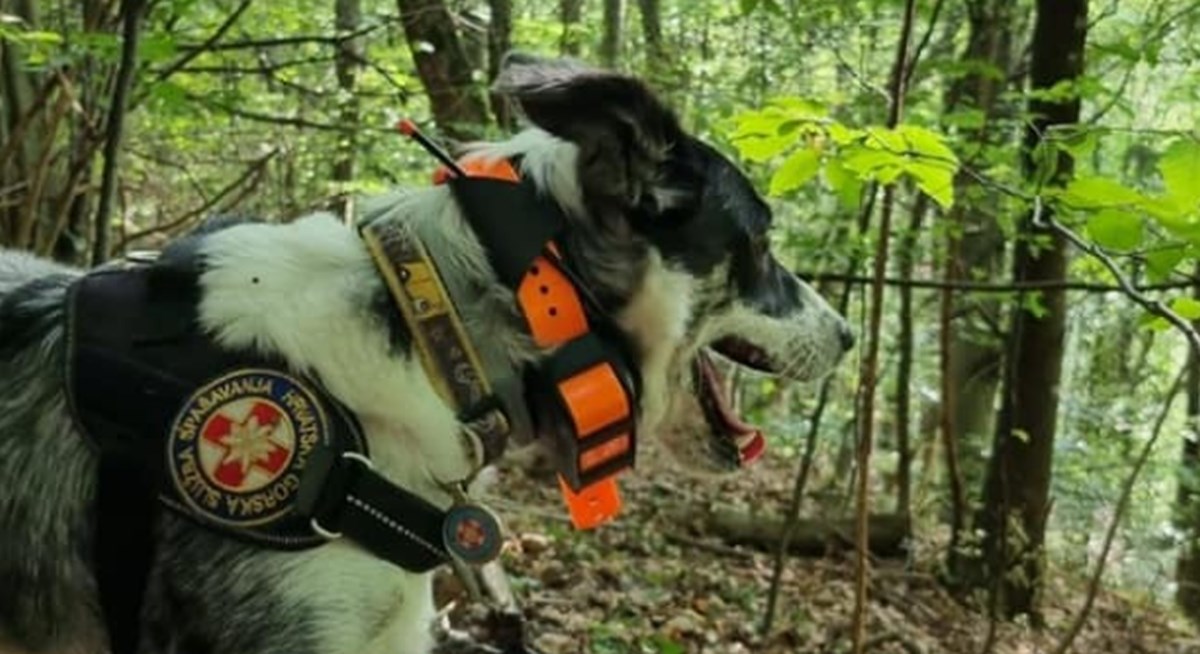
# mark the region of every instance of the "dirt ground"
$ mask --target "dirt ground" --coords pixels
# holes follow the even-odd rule
[[[530,640],[545,654],[647,654],[838,653],[850,651],[849,626],[853,603],[853,564],[844,554],[823,558],[792,558],[785,570],[775,627],[768,637],[756,633],[765,608],[771,571],[771,555],[727,545],[679,517],[714,504],[779,512],[790,492],[792,473],[789,463],[769,458],[749,473],[715,480],[696,480],[666,469],[625,474],[621,483],[626,509],[619,521],[590,533],[573,532],[553,484],[512,469],[501,469],[487,501],[503,518],[510,535],[504,555],[505,566],[526,615]],[[975,654],[983,651],[990,625],[987,618],[957,601],[935,581],[939,548],[918,542],[909,561],[876,561],[870,591],[868,652],[883,654]],[[1106,591],[1101,594],[1085,628],[1068,651],[1083,654],[1200,654],[1200,639],[1168,607],[1124,593]],[[1084,580],[1055,576],[1047,587],[1045,609],[1048,626],[1040,631],[1016,624],[995,625],[995,654],[1052,653],[1083,598]],[[448,617],[455,627],[479,633],[482,609],[459,594]],[[453,582],[444,596],[454,598]]]

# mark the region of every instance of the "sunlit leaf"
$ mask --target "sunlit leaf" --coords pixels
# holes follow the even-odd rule
[[[795,143],[795,137],[791,135],[778,135],[766,137],[746,137],[733,142],[742,157],[749,161],[759,163],[767,161],[781,154]]]
[[[1071,207],[1082,209],[1119,208],[1130,208],[1142,205],[1146,199],[1141,193],[1110,178],[1092,176],[1090,177],[1078,177],[1070,182],[1062,196],[1062,200]]]
[[[810,181],[818,173],[820,166],[820,157],[818,151],[806,148],[798,150],[789,155],[772,177],[768,191],[771,196],[781,196],[802,186]]]
[[[1171,301],[1170,308],[1172,312],[1187,320],[1195,320],[1200,319],[1200,300],[1188,297],[1179,297]]]
[[[826,162],[824,169],[824,177],[829,186],[836,194],[841,204],[851,210],[857,210],[861,203],[861,199],[863,183],[858,177],[845,168],[840,157],[830,157]]]
[[[1159,169],[1168,194],[1182,201],[1187,210],[1194,210],[1196,204],[1200,199],[1200,143],[1192,139],[1182,139],[1173,143],[1165,152],[1159,162]]]

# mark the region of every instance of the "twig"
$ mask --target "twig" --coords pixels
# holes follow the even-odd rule
[[[1166,320],[1183,334],[1194,352],[1200,353],[1200,335],[1192,324],[1167,307],[1162,301],[1150,299],[1136,288],[1109,254],[1098,246],[1085,240],[1077,234],[1054,219],[1045,217],[1040,196],[1034,198],[1033,224],[1037,227],[1050,229],[1064,237],[1076,247],[1094,258],[1107,268],[1117,281],[1121,291],[1127,296],[1150,313]]]
[[[1181,369],[1175,380],[1153,427],[1150,437],[1142,448],[1132,470],[1124,482],[1115,511],[1107,529],[1101,551],[1092,575],[1089,581],[1087,593],[1083,606],[1075,617],[1065,635],[1053,650],[1052,654],[1065,654],[1071,646],[1086,622],[1095,601],[1115,536],[1129,504],[1133,488],[1162,432],[1166,419],[1186,377],[1192,361],[1190,356]]]
[[[200,206],[187,212],[176,218],[161,224],[135,232],[126,236],[119,241],[115,249],[122,252],[128,244],[144,237],[159,233],[171,231],[206,213],[232,194],[247,181],[260,176],[267,163],[278,154],[278,149],[273,149],[257,160],[240,176]]]
[[[180,70],[197,57],[206,52],[213,50],[215,46],[233,26],[241,16],[252,4],[253,0],[243,0],[240,4],[235,8],[216,30],[203,42],[197,46],[188,48],[181,57],[157,73],[152,83],[158,83],[164,81],[172,75]]]
[[[764,636],[770,633],[776,612],[784,567],[790,543],[796,529],[807,483],[815,454],[818,433],[828,404],[833,379],[830,375],[821,384],[815,409],[810,418],[804,446],[786,514],[784,530],[773,560],[773,569],[768,591],[767,603],[759,629],[760,634]],[[868,184],[866,199],[856,222],[859,235],[866,233],[873,210],[878,184],[873,181]],[[838,313],[844,315],[848,309],[852,288],[847,284],[843,289],[837,304]],[[846,267],[846,275],[851,275],[860,263],[855,258]]]
[[[96,265],[105,262],[109,253],[109,222],[115,191],[120,146],[128,98],[137,64],[137,49],[139,37],[139,24],[145,5],[145,0],[125,0],[122,7],[124,11],[122,53],[106,127],[106,139],[104,147],[104,161],[98,209],[95,218],[95,230],[91,264]]]
[[[875,256],[867,339],[867,351],[861,366],[860,404],[859,420],[860,434],[857,457],[855,602],[853,611],[852,650],[855,654],[862,654],[866,643],[868,576],[870,461],[874,431],[874,411],[880,348],[884,286],[882,281],[886,274],[892,215],[896,190],[896,185],[888,185],[884,190]],[[894,130],[900,122],[903,113],[906,90],[905,67],[908,63],[909,44],[911,39],[915,12],[915,0],[906,0],[903,21],[890,82],[891,105],[889,109],[888,127]]]

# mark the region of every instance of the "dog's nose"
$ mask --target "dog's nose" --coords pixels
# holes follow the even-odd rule
[[[839,338],[844,350],[848,351],[854,347],[856,340],[855,334],[847,323],[843,322],[839,325]]]

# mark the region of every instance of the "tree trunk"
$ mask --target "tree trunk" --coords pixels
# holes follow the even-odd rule
[[[363,57],[363,45],[361,37],[341,41],[334,66],[338,84],[339,120],[342,126],[351,127],[359,124],[359,102],[355,93],[357,73]],[[342,185],[339,189],[339,213],[347,223],[354,211],[348,186],[355,178],[355,155],[357,143],[357,130],[340,133],[332,174],[333,181]],[[361,21],[361,0],[335,0],[336,28],[339,34],[352,33],[359,29]]]
[[[1064,295],[1060,289],[1040,294],[1041,315],[1034,315],[1019,295],[1012,308],[1010,335],[1007,348],[1001,407],[984,489],[984,506],[977,525],[984,531],[982,576],[991,586],[990,607],[994,615],[1009,617],[1027,613],[1037,625],[1041,622],[1038,606],[1042,581],[1045,528],[1050,507],[1049,491],[1061,372],[1065,318]],[[1087,24],[1087,0],[1038,0],[1030,69],[1031,89],[1038,92],[1077,78],[1082,74]],[[1060,100],[1030,99],[1028,107],[1032,120],[1023,141],[1023,167],[1030,178],[1046,173],[1051,185],[1064,185],[1073,172],[1073,160],[1065,153],[1057,154],[1050,171],[1038,171],[1033,152],[1049,129],[1078,122],[1081,102],[1077,96]],[[1067,260],[1066,243],[1058,234],[1034,226],[1032,214],[1022,221],[1014,259],[1014,282],[1058,281],[1064,278]]]
[[[583,0],[560,0],[560,14],[562,25],[559,47],[561,55],[576,57],[580,54],[581,49],[580,26],[583,9]]]
[[[607,68],[613,69],[617,67],[621,52],[623,0],[604,0],[603,11],[603,32],[600,50],[600,58],[603,65]]]
[[[638,0],[644,41],[644,51],[649,77],[659,88],[668,89],[673,85],[668,77],[672,67],[663,40],[661,22],[661,0]]]
[[[897,494],[897,513],[907,517],[911,516],[911,474],[912,452],[910,435],[912,372],[914,349],[912,298],[912,288],[902,286],[899,290],[900,305],[899,310],[898,360],[895,385],[896,425],[896,446],[899,460],[896,474]],[[929,197],[922,193],[917,199],[910,215],[910,223],[900,239],[897,256],[898,274],[904,279],[910,278],[914,269],[917,240],[923,219],[929,205]]]
[[[1189,354],[1189,366],[1185,389],[1187,424],[1185,429],[1178,483],[1176,525],[1183,537],[1176,568],[1177,593],[1176,602],[1184,614],[1196,625],[1200,625],[1200,360],[1192,350]],[[1200,299],[1200,285],[1196,285],[1192,295]],[[1196,266],[1195,274],[1200,276],[1200,266]],[[1200,328],[1200,320],[1193,324]]]
[[[951,312],[955,319],[950,347],[951,386],[958,390],[951,416],[951,434],[958,446],[966,488],[980,488],[986,464],[983,454],[986,439],[994,432],[995,398],[1001,375],[1001,339],[997,327],[1001,321],[1001,302],[993,295],[959,294],[952,303]],[[947,113],[966,108],[982,113],[982,126],[963,133],[970,145],[963,158],[965,168],[982,169],[987,148],[1004,144],[1004,132],[996,128],[997,120],[1009,112],[999,101],[1011,68],[1013,10],[1010,0],[976,0],[968,5],[969,37],[962,59],[973,72],[963,76],[950,88],[946,102]],[[961,230],[959,239],[950,230],[949,252],[953,265],[948,268],[949,280],[977,279],[992,280],[998,276],[1004,256],[1004,240],[994,211],[1001,201],[996,192],[986,188],[965,172],[956,179],[956,196],[963,199],[951,212],[950,218]]]
[[[400,16],[419,77],[428,95],[434,120],[445,134],[455,139],[470,139],[478,137],[488,122],[488,112],[482,86],[473,79],[473,70],[455,26],[456,22],[443,0],[397,0]]]
[[[103,263],[109,256],[111,208],[115,198],[120,151],[129,93],[136,73],[138,52],[137,47],[140,31],[140,23],[147,0],[125,0],[122,4],[123,23],[122,32],[122,52],[112,97],[105,125],[104,163],[95,222],[91,265]]]
[[[502,57],[511,49],[512,21],[512,0],[489,0],[489,4],[491,16],[488,28],[488,76],[489,84],[495,80],[499,73]],[[510,107],[502,97],[493,93],[489,99],[497,122],[502,128],[512,129],[515,123]]]

